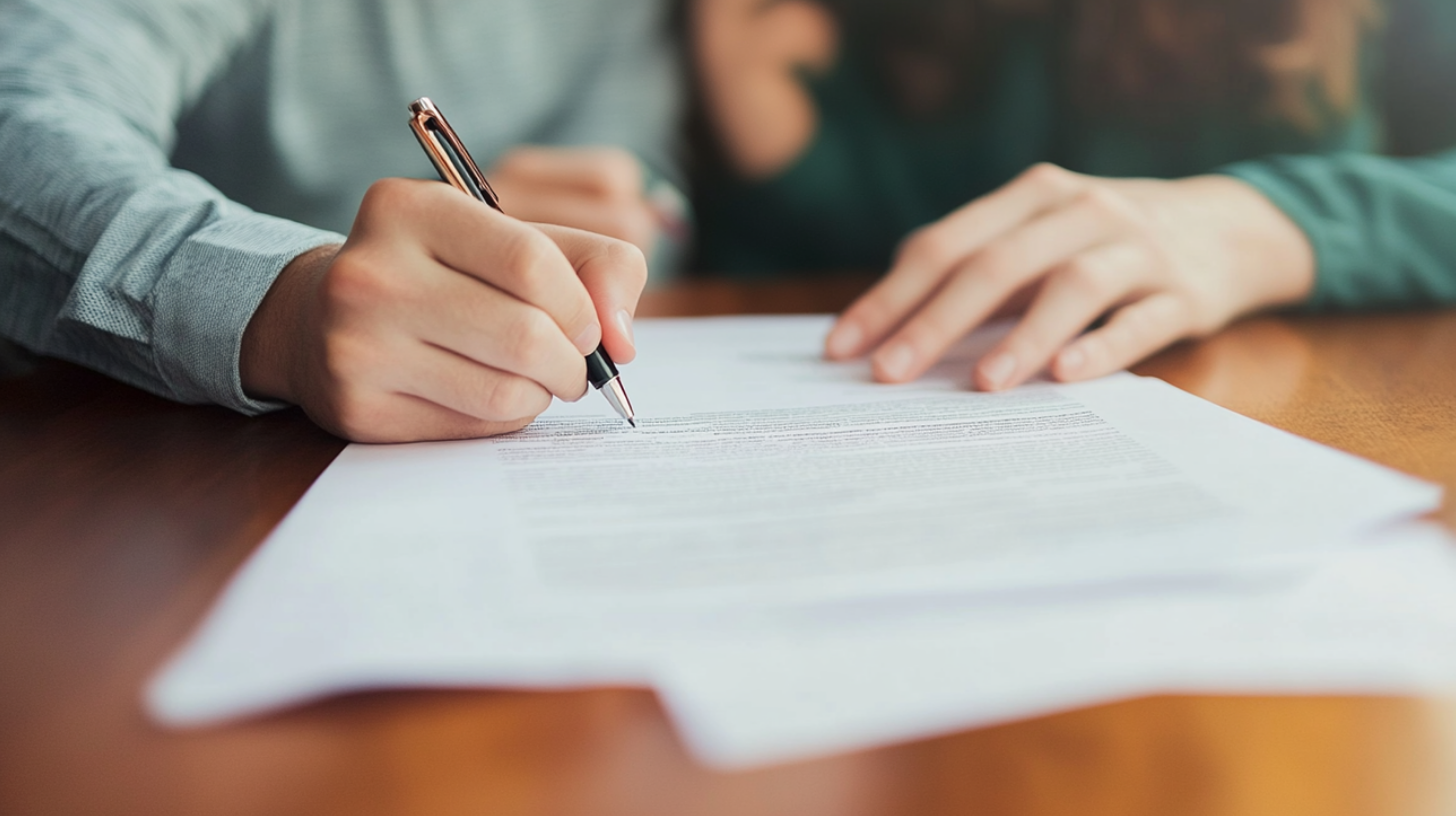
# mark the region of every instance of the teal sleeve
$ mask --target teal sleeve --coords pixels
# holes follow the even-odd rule
[[[1456,303],[1456,151],[1429,157],[1408,159],[1352,154],[1329,156],[1283,157],[1234,165],[1223,172],[1252,184],[1292,218],[1310,238],[1317,258],[1317,283],[1309,305],[1313,309],[1364,309]]]
[[[1456,145],[1456,16],[1456,5],[1447,0],[1386,0],[1386,17],[1370,66],[1379,79],[1371,89],[1382,115],[1389,153],[1409,158],[1353,155],[1269,159],[1237,165],[1226,171],[1256,186],[1305,230],[1318,256],[1318,281],[1310,307],[1330,309],[1372,308],[1456,303],[1456,152],[1446,152]]]

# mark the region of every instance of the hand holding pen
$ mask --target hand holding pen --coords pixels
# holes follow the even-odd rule
[[[502,212],[498,197],[451,126],[429,98],[420,98],[410,105],[411,128],[443,181],[497,211]],[[588,382],[603,394],[615,411],[635,428],[635,414],[612,359],[604,346],[599,345],[585,356]]]
[[[583,231],[519,222],[434,181],[387,179],[370,188],[345,245],[321,247],[292,260],[268,291],[243,336],[239,370],[248,396],[297,403],[324,428],[356,442],[396,442],[482,437],[521,429],[548,407],[553,397],[575,401],[587,392],[586,356],[603,346],[616,361],[629,362],[635,355],[630,322],[647,275],[642,253],[630,244]]]

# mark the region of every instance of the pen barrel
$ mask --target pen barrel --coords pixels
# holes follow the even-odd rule
[[[596,351],[586,357],[587,376],[590,384],[595,388],[599,390],[618,375],[618,370],[603,346],[599,346]]]

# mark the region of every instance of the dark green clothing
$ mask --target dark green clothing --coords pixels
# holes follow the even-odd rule
[[[774,179],[753,185],[711,175],[700,188],[701,264],[708,270],[752,274],[784,270],[885,268],[903,236],[1004,184],[1036,162],[1049,161],[1082,173],[1111,177],[1178,178],[1218,171],[1239,177],[1261,189],[1307,232],[1318,254],[1319,276],[1313,306],[1372,307],[1430,302],[1456,303],[1456,151],[1456,120],[1456,3],[1449,0],[1390,0],[1383,26],[1372,34],[1363,56],[1363,92],[1357,109],[1314,132],[1271,117],[1219,109],[1153,126],[1090,111],[1070,102],[1060,77],[1058,32],[1049,25],[1025,25],[1006,36],[985,85],[969,105],[931,122],[899,117],[876,91],[872,72],[857,59],[853,36],[847,37],[845,56],[828,76],[808,83],[821,115],[817,136],[796,163]]]

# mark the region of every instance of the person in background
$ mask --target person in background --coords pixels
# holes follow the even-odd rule
[[[356,441],[395,441],[481,436],[520,428],[556,398],[577,399],[586,389],[583,356],[603,341],[619,363],[632,359],[631,318],[646,275],[643,254],[659,241],[652,177],[671,173],[679,75],[663,6],[640,0],[536,0],[532,2],[367,0],[0,0],[0,335],[37,353],[66,358],[178,401],[224,405],[250,415],[296,403],[323,427]],[[434,96],[485,166],[513,218],[501,215],[434,181],[432,169],[407,127],[409,101]]]
[[[1060,381],[1084,380],[1116,371],[1179,339],[1207,335],[1245,312],[1300,304],[1319,309],[1378,308],[1456,301],[1456,4],[1442,0],[694,0],[688,18],[705,112],[723,159],[704,176],[700,198],[701,252],[706,268],[749,274],[775,269],[890,269],[885,277],[841,316],[825,344],[833,360],[870,355],[877,380],[900,383],[920,376],[960,337],[997,313],[1020,315],[1010,335],[976,364],[974,383],[986,391],[1012,387],[1046,370]]]

